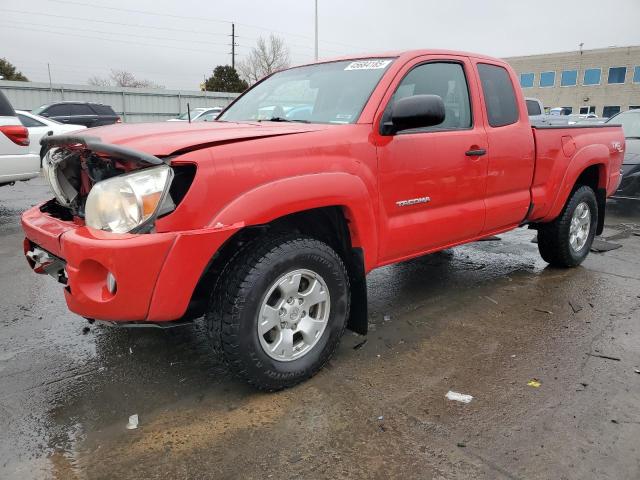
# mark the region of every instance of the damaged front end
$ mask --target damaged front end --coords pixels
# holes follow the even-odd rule
[[[79,136],[51,136],[42,140],[47,152],[43,159],[43,171],[56,198],[42,206],[42,210],[56,217],[66,220],[73,220],[93,228],[115,233],[146,233],[152,231],[156,217],[174,211],[176,206],[169,192],[175,171],[163,160],[157,157],[116,145],[102,143],[99,138]]]

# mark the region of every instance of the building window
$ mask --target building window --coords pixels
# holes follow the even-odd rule
[[[575,86],[577,83],[577,70],[564,70],[561,74],[561,86]]]
[[[584,73],[583,81],[583,85],[599,85],[601,80],[601,68],[592,68],[590,69],[586,69]]]
[[[581,106],[578,113],[582,115],[595,114],[596,108],[595,106]]]
[[[640,66],[636,66],[634,69],[633,82],[634,83],[640,83]]]
[[[620,106],[604,106],[603,109],[603,117],[608,118],[620,112],[621,109]]]
[[[542,72],[540,75],[540,79],[539,86],[542,87],[553,87],[555,84],[555,73],[554,71],[551,71],[547,72]]]
[[[533,73],[524,73],[520,75],[520,83],[522,88],[530,88],[534,86],[534,78],[535,74]]]
[[[608,75],[608,84],[624,84],[626,75],[626,67],[610,67]]]
[[[629,110],[640,109],[640,105],[630,105],[629,108]]]

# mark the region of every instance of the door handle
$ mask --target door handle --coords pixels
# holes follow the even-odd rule
[[[468,156],[482,156],[486,154],[486,149],[478,148],[480,149],[472,149],[465,152],[465,155]]]

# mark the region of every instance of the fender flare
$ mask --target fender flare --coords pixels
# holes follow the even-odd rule
[[[595,165],[599,165],[599,172],[598,185],[595,191],[596,195],[601,187],[606,189],[608,176],[608,167],[610,156],[609,150],[604,144],[597,144],[587,146],[578,151],[572,158],[568,165],[552,206],[547,216],[550,219],[554,219],[559,215],[567,201],[580,175],[588,168]]]
[[[290,214],[322,207],[339,206],[343,208],[348,223],[353,247],[359,247],[364,251],[365,271],[369,271],[376,265],[378,248],[377,225],[372,198],[377,198],[374,190],[370,191],[359,176],[342,172],[332,172],[304,175],[286,178],[263,184],[241,194],[222,209],[210,222],[210,226],[214,228],[241,223],[245,226],[263,225]]]

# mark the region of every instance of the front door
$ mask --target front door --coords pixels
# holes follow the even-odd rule
[[[445,103],[445,120],[437,126],[403,131],[388,136],[380,135],[377,140],[378,151],[381,224],[380,263],[389,263],[470,239],[479,234],[483,228],[485,217],[485,199],[487,160],[490,154],[478,99],[478,89],[470,62],[466,57],[430,56],[415,60],[400,73],[396,85],[386,97],[385,109],[378,121],[383,122],[389,120],[392,103],[406,96],[425,94],[439,95]]]

